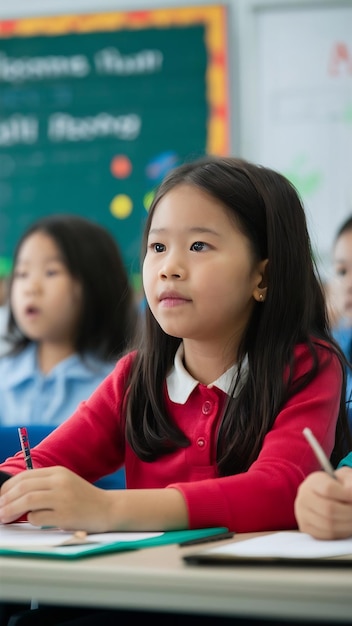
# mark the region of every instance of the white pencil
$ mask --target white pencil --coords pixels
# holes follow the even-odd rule
[[[303,429],[303,434],[307,440],[311,447],[317,459],[321,465],[322,469],[328,473],[331,477],[337,480],[337,478],[335,474],[334,469],[322,448],[310,429],[307,427]]]

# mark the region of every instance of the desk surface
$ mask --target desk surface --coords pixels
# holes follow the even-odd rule
[[[90,606],[196,612],[200,614],[258,616],[267,617],[319,619],[323,622],[333,618],[335,622],[352,620],[352,568],[333,568],[270,566],[220,566],[188,565],[183,562],[182,555],[197,552],[195,548],[183,548],[174,545],[70,561],[9,557],[0,557],[0,600],[26,600],[34,598],[40,602],[71,604]],[[237,541],[254,535],[237,535]]]

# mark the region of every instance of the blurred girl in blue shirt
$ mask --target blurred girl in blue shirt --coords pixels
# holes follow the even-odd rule
[[[333,278],[330,297],[331,303],[331,308],[338,321],[333,321],[333,336],[339,344],[343,351],[349,363],[352,364],[352,214],[344,222],[340,227],[335,237],[333,249]],[[347,368],[346,395],[349,423],[352,433],[352,371],[351,365]]]
[[[79,402],[87,398],[113,368],[118,357],[125,349],[134,331],[137,315],[134,297],[119,249],[112,236],[102,227],[84,218],[72,215],[55,214],[36,221],[22,237],[15,252],[9,294],[10,310],[7,339],[11,346],[9,353],[0,359],[0,425],[48,424],[57,426],[73,413]]]

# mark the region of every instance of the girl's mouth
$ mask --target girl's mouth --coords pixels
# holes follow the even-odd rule
[[[38,315],[40,312],[39,308],[32,306],[27,306],[25,310],[25,315],[31,317]]]

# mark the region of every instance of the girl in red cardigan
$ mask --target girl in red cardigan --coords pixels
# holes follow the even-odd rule
[[[1,487],[0,522],[9,523],[26,514],[30,523],[91,531],[176,529],[221,526],[240,532],[295,528],[294,500],[300,482],[319,465],[301,433],[304,427],[309,426],[333,461],[342,456],[342,441],[348,440],[343,356],[329,333],[323,291],[313,262],[304,209],[293,186],[278,172],[237,159],[210,156],[178,167],[169,173],[157,191],[148,215],[143,243],[143,283],[147,303],[143,335],[135,350],[121,358],[115,369],[86,402],[82,403],[72,417],[32,451],[34,470],[25,472],[22,454],[6,461],[0,468],[12,475]],[[125,464],[127,490],[105,491],[91,484],[100,477]]]

